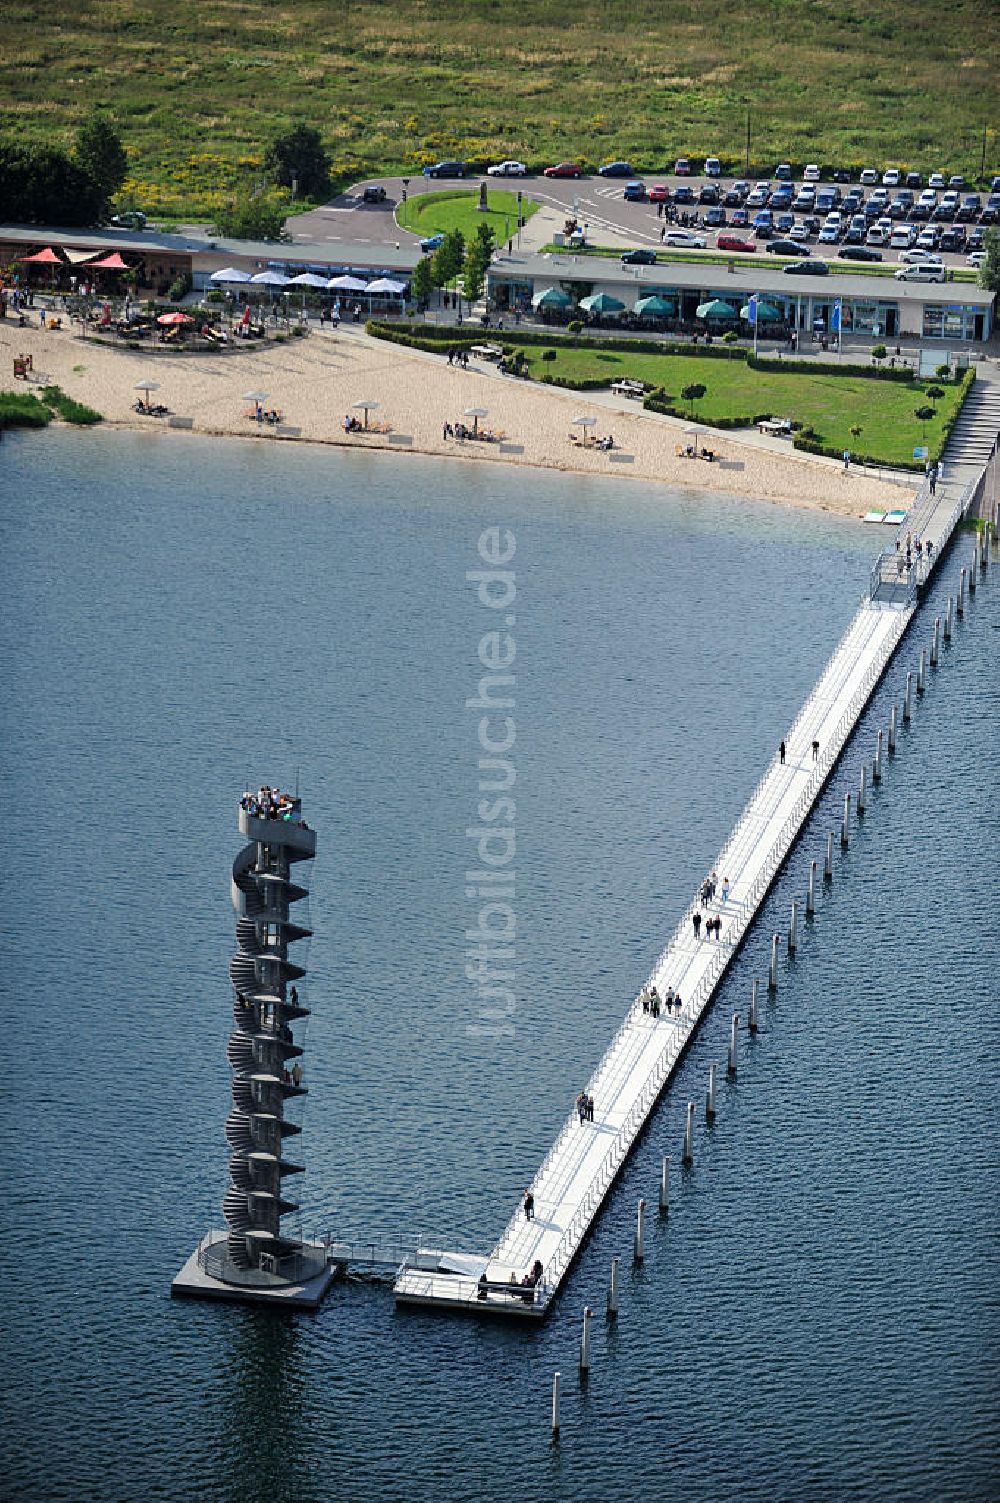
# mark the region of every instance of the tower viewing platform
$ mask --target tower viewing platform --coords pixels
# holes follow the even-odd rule
[[[297,989],[306,969],[291,958],[290,947],[310,938],[310,929],[296,918],[294,907],[309,895],[307,887],[292,880],[292,867],[315,856],[316,836],[302,818],[300,799],[265,787],[256,794],[244,794],[239,811],[239,831],[249,841],[233,862],[231,894],[236,916],[237,951],[228,966],[233,989],[233,1028],[225,1051],[232,1070],[232,1106],[224,1128],[230,1151],[229,1182],[221,1205],[228,1230],[208,1233],[171,1285],[174,1294],[312,1308],[319,1302],[336,1273],[327,1242],[309,1242],[282,1222],[299,1209],[286,1184],[305,1167],[288,1153],[290,1141],[301,1135],[301,1125],[286,1116],[286,1107],[308,1094],[301,1062],[304,1050],[293,1029],[310,1015]]]

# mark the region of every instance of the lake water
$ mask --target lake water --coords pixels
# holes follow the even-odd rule
[[[310,879],[308,1084],[297,1193],[308,1230],[391,1235],[477,1251],[490,1247],[856,606],[866,583],[877,530],[830,516],[670,492],[647,484],[197,438],[52,431],[8,438],[0,449],[6,807],[3,999],[11,1080],[0,1111],[6,1137],[3,1490],[11,1499],[474,1500],[514,1494],[526,1500],[958,1500],[1000,1497],[998,1343],[995,801],[1000,702],[1000,592],[987,574],[802,942],[697,1147],[636,1273],[628,1260],[637,1197],[654,1199],[660,1156],[678,1152],[686,1099],[702,1100],[708,1061],[723,1059],[728,1027],[823,842],[958,566],[951,556],[677,1077],[617,1185],[549,1320],[537,1331],[395,1310],[385,1286],[337,1285],[316,1317],[170,1301],[169,1283],[208,1225],[222,1225],[233,921],[227,890],[243,783],[298,784],[320,842]],[[491,1036],[465,971],[478,792],[479,640],[497,627],[515,642],[516,1004],[504,1037]],[[465,578],[489,527],[512,534],[516,598],[500,619]],[[597,1309],[590,1384],[575,1375],[580,1310]],[[626,1269],[617,1328],[602,1319],[608,1264],[618,1252]],[[550,1444],[547,1401],[554,1369],[564,1374],[563,1438]]]

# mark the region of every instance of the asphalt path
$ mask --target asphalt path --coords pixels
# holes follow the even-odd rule
[[[484,180],[491,187],[523,192],[542,207],[522,231],[521,247],[526,250],[538,250],[573,216],[584,226],[590,243],[626,247],[659,246],[661,222],[654,203],[625,201],[623,178],[585,177],[578,179],[468,177],[464,179],[430,179],[418,174],[406,179],[406,195],[411,198],[423,192],[465,188],[476,192]],[[420,237],[396,225],[394,211],[403,198],[404,188],[402,178],[380,178],[358,183],[326,205],[289,219],[286,228],[296,241],[348,245],[362,242],[397,246],[418,245]],[[672,191],[680,182],[692,187],[696,195],[706,178],[649,175],[645,180],[647,189],[661,182]],[[814,239],[806,246],[811,258],[837,260],[837,246],[819,246]],[[383,204],[365,204],[362,190],[371,183],[385,187],[387,197]],[[965,253],[939,253],[945,265],[967,269]],[[714,251],[716,230],[698,226],[696,232],[706,238],[706,251]],[[883,264],[897,265],[902,252],[882,246]],[[840,261],[852,271],[864,272],[866,262]],[[734,179],[714,179],[724,194]],[[737,228],[731,232],[753,239],[750,229]],[[757,253],[765,253],[767,241],[761,241]],[[692,213],[698,205],[684,205]]]

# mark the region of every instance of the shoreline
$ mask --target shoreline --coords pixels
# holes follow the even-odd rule
[[[320,444],[335,449],[406,453],[660,483],[693,493],[706,492],[861,517],[868,510],[907,506],[913,487],[856,470],[845,473],[838,462],[776,450],[747,433],[741,435],[646,412],[604,392],[581,394],[501,377],[490,367],[451,368],[437,355],[371,339],[360,330],[314,331],[305,339],[189,358],[98,346],[70,332],[16,327],[9,320],[0,325],[0,390],[23,392],[50,382],[101,412],[106,426],[147,433],[170,428],[169,418],[147,418],[133,411],[137,379],[157,382],[156,398],[184,423],[175,430],[205,436]],[[471,406],[487,411],[484,424],[505,435],[505,444],[445,439],[442,425],[459,421]],[[342,419],[360,399],[377,403],[377,416],[392,425],[389,433],[346,435]],[[258,425],[246,416],[245,392],[257,388],[268,391],[266,404],[282,411],[287,431]],[[571,443],[574,419],[584,413],[597,418],[596,434],[613,433],[616,448],[608,452]],[[676,455],[695,427],[717,454],[713,463]],[[12,380],[14,354],[32,355],[33,381]]]

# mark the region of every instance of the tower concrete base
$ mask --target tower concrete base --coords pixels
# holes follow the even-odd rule
[[[312,1276],[297,1282],[286,1282],[273,1275],[257,1275],[253,1282],[237,1283],[225,1281],[208,1273],[203,1265],[205,1248],[226,1241],[226,1232],[212,1233],[191,1255],[171,1284],[171,1294],[175,1296],[246,1303],[291,1309],[316,1310],[331,1284],[343,1271],[343,1265],[329,1260]],[[307,1250],[323,1251],[322,1243],[306,1243]]]

